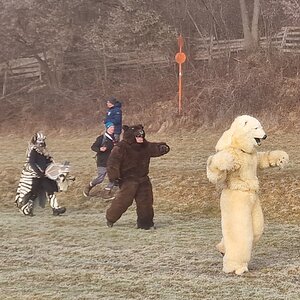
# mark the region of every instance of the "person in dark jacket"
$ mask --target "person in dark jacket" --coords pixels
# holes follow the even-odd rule
[[[160,143],[148,142],[145,138],[145,132],[142,125],[130,126],[123,125],[123,139],[114,147],[109,157],[107,165],[107,173],[110,181],[119,181],[119,190],[106,212],[107,226],[110,227],[115,223],[135,200],[136,204],[137,220],[137,228],[148,230],[154,227],[153,217],[154,219],[153,200],[152,186],[148,176],[150,160],[151,157],[159,157],[169,152],[170,148],[166,143]]]
[[[122,109],[121,111],[122,104],[114,97],[112,97],[106,100],[107,110],[105,118],[104,123],[111,122],[113,123],[115,128],[114,135],[116,141],[119,141],[122,130]]]
[[[107,171],[106,166],[107,168],[107,161],[110,154],[114,146],[115,142],[114,133],[115,127],[112,122],[105,123],[106,131],[105,133],[97,137],[95,142],[92,144],[91,149],[96,153],[97,171],[98,175],[84,188],[83,195],[88,198],[91,189],[100,184],[104,181]],[[104,191],[103,198],[108,199],[112,198],[112,190],[115,182],[109,182]]]

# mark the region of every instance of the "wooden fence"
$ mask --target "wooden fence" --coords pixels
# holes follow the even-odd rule
[[[281,51],[285,53],[287,53],[300,54],[300,27],[284,27],[272,40],[272,45],[277,48]]]
[[[133,51],[126,53],[108,53],[96,59],[92,53],[81,53],[77,58],[73,54],[69,54],[71,59],[89,61],[95,67],[111,69],[118,68],[126,68],[135,67],[139,65],[148,66],[155,64],[164,65],[170,65],[174,63],[174,57],[161,53],[154,52],[138,53]],[[189,47],[191,51],[190,59],[195,60],[208,60],[223,57],[244,50],[244,39],[226,40],[216,40],[212,38],[206,38],[204,39],[197,39],[189,40]],[[260,46],[264,48],[271,47],[275,48],[284,53],[289,53],[300,54],[300,27],[284,27],[281,31],[270,39],[264,38],[260,38]],[[0,65],[0,76],[4,77],[5,81],[9,78],[16,78],[37,77],[41,76],[41,71],[40,66],[35,58],[19,58],[21,59],[12,60],[4,64]],[[76,70],[76,68],[73,69],[66,64],[66,70]],[[66,57],[68,61],[68,53]]]
[[[193,59],[198,60],[206,60],[223,57],[235,52],[244,51],[244,39],[226,40],[203,39],[199,39],[195,44],[194,40],[192,45],[194,52]],[[265,48],[274,48],[284,53],[300,54],[300,27],[284,27],[281,31],[274,36],[270,38],[262,37],[260,40],[260,47]]]

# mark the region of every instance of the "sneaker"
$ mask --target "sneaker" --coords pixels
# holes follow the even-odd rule
[[[115,197],[113,194],[111,189],[104,189],[104,190],[101,197],[106,200],[113,200]]]
[[[57,208],[53,208],[53,214],[54,216],[58,216],[66,212],[66,208],[64,207],[61,207]]]
[[[83,191],[83,195],[86,197],[88,197],[90,192],[93,187],[93,185],[92,187],[89,183],[89,185],[85,187]]]
[[[107,220],[106,225],[107,223],[107,227],[111,228],[111,226],[112,228],[114,223],[110,221]]]

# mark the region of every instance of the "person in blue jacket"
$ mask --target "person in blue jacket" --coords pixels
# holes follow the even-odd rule
[[[117,142],[120,140],[120,136],[122,131],[122,109],[121,111],[122,104],[115,97],[111,97],[106,100],[107,110],[105,118],[104,123],[112,122],[114,125],[115,130],[114,131],[114,137]]]

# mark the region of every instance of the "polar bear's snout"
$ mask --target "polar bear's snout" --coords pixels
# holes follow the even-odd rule
[[[266,133],[262,138],[254,138],[258,146],[259,145],[260,147],[261,143],[261,140],[265,140],[267,137]]]

